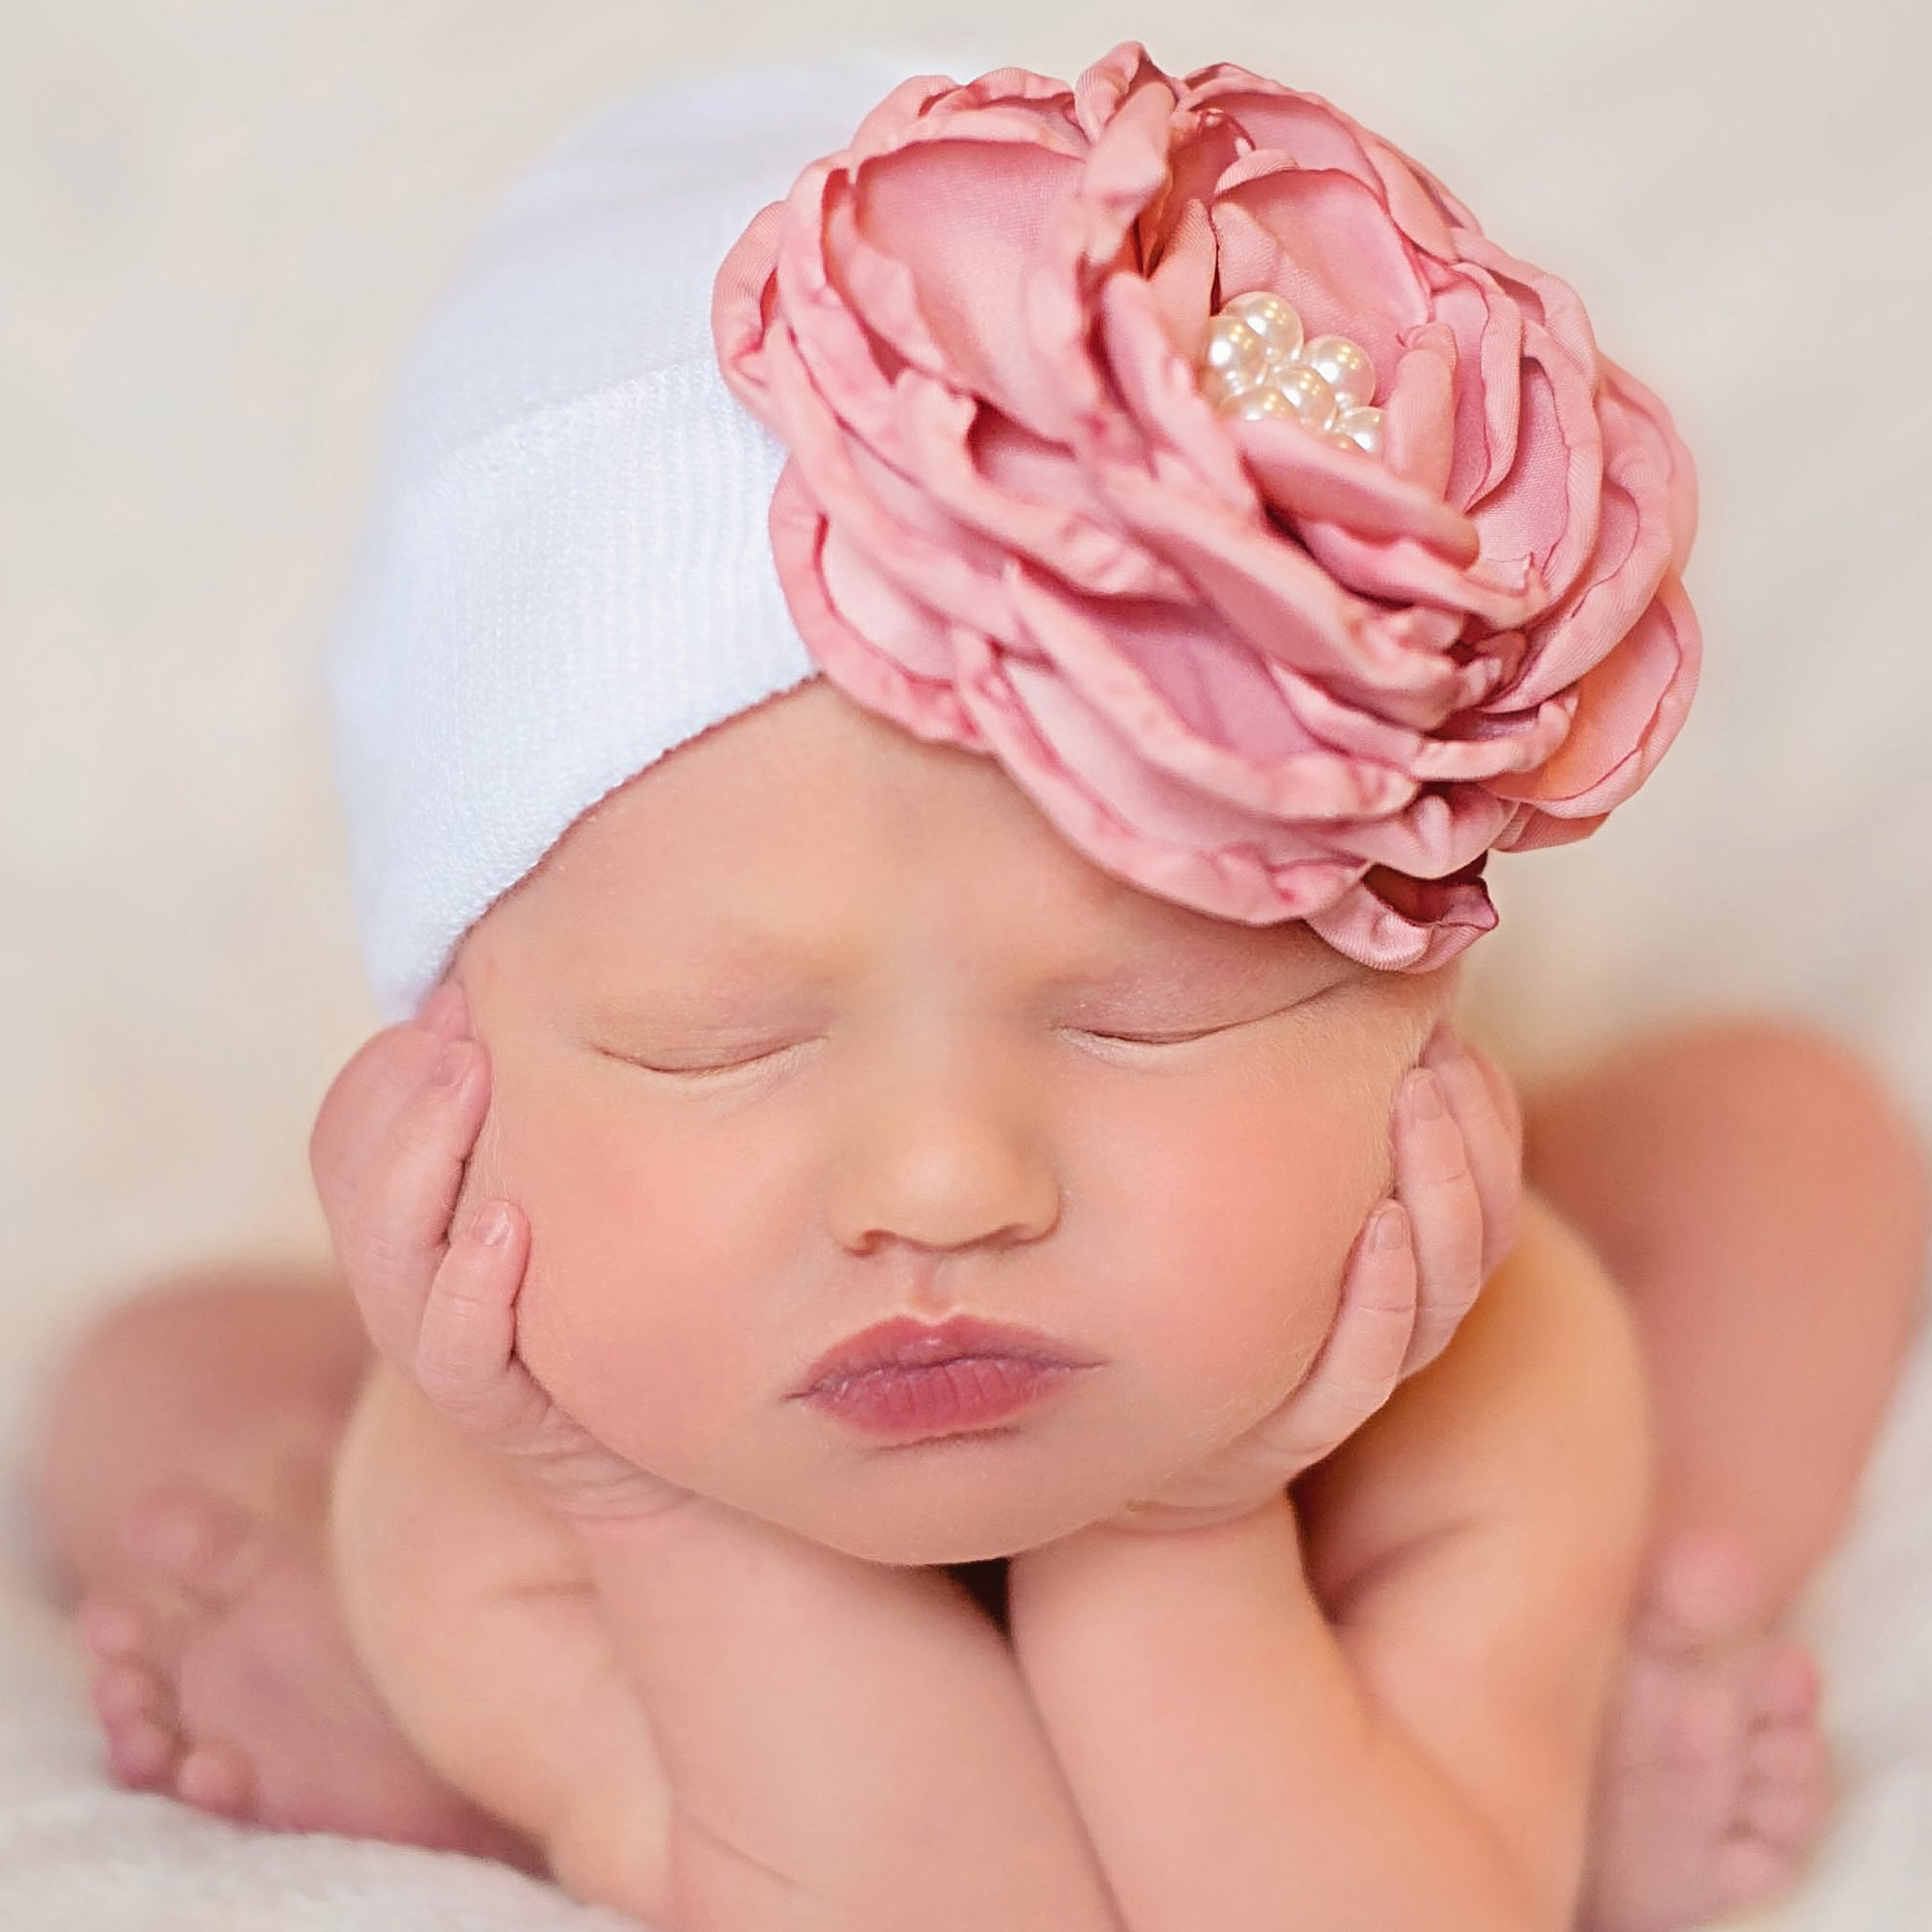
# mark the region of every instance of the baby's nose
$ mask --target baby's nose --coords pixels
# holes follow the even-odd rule
[[[886,1240],[897,1239],[938,1250],[1036,1239],[1056,1225],[1062,1197],[1046,1122],[1018,1080],[986,1064],[970,1065],[963,1056],[951,1069],[929,1065],[902,1072],[852,1104],[843,1129],[832,1140],[825,1198],[829,1231],[850,1252],[870,1253]]]

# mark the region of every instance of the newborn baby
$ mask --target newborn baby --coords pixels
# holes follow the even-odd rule
[[[1463,544],[1485,499],[1521,538],[1548,494],[1482,480],[1442,422],[1457,297],[1407,329],[1387,395],[1323,334],[1281,350],[1273,307],[1208,328],[1198,407],[1176,390],[1145,293],[1188,313],[1201,236],[1146,154],[1286,113],[1342,179],[1343,150],[1285,90],[1225,67],[1171,83],[1130,43],[1066,88],[1022,71],[900,88],[864,122],[853,152],[899,153],[960,225],[1021,218],[934,130],[975,114],[1038,203],[1082,138],[1082,185],[1040,246],[1111,259],[1104,225],[1160,207],[1173,231],[1140,274],[1085,282],[1115,384],[1059,421],[1084,467],[1058,469],[1050,419],[1078,384],[1046,276],[1028,284],[1033,364],[988,321],[996,281],[921,285],[934,355],[1008,406],[948,468],[949,403],[881,351],[898,414],[872,407],[838,303],[860,290],[922,355],[885,243],[907,206],[825,216],[849,251],[823,275],[787,227],[832,176],[814,165],[726,256],[711,319],[726,381],[793,452],[772,497],[737,477],[727,417],[709,424],[707,486],[669,464],[657,575],[586,510],[583,437],[652,382],[600,364],[603,388],[506,440],[507,377],[463,416],[443,355],[440,465],[393,526],[360,660],[340,680],[374,980],[393,1018],[333,1084],[311,1147],[338,1267],[309,1282],[241,1271],[131,1302],[82,1348],[50,1403],[40,1470],[47,1530],[76,1590],[117,1775],[252,1823],[401,1838],[502,1856],[673,1932],[921,1926],[1109,1932],[1280,1923],[1663,1932],[1786,1888],[1826,1815],[1814,1666],[1777,1623],[1839,1530],[1904,1349],[1926,1229],[1923,1161],[1883,1091],[1831,1043],[1768,1021],[1712,1023],[1640,1040],[1524,1099],[1448,1026],[1463,947],[1490,923],[1481,855],[1588,831],[1662,753],[1692,654],[1667,426],[1622,371],[1524,381],[1524,456],[1576,474],[1573,393],[1599,396],[1604,504],[1517,578]],[[765,502],[788,631],[746,672],[716,532]],[[1166,177],[1228,188],[1219,273],[1256,256],[1235,191],[1266,176],[1259,142]],[[1390,209],[1475,260],[1481,237],[1381,166]],[[539,477],[549,521],[451,508],[468,463],[495,493]],[[574,639],[610,608],[651,647],[618,673]],[[484,264],[556,327],[558,286],[502,244]],[[1268,481],[1252,524],[1211,513],[1179,454],[1231,493]],[[1238,618],[1280,646],[1272,686],[1228,647]],[[503,233],[585,234],[533,190]],[[1122,397],[1165,439],[1142,469],[1123,462]],[[1546,357],[1561,300],[1547,281],[1517,322]],[[1390,263],[1357,234],[1333,258],[1389,291]],[[1055,582],[1024,561],[1054,500]],[[1451,592],[1517,629],[1438,623]],[[567,783],[516,764],[552,729]],[[634,155],[594,149],[598,207]],[[1544,606],[1560,554],[1588,579]],[[1568,441],[1531,433],[1550,391]],[[1020,640],[996,655],[965,608]],[[1403,572],[1434,590],[1392,615]]]
[[[1785,1883],[1822,1816],[1822,1764],[1808,1662],[1766,1631],[1837,1521],[1886,1384],[1909,1293],[1912,1199],[1900,1138],[1861,1076],[1820,1045],[1766,1026],[1711,1027],[1654,1041],[1531,1102],[1531,1166],[1622,1266],[1662,1404],[1654,1497],[1631,1314],[1599,1259],[1534,1191],[1515,1248],[1438,1358],[1324,1460],[1414,1345],[1398,1268],[1336,1363],[1338,1281],[1390,1172],[1386,1117],[1458,975],[1366,969],[1295,927],[1220,923],[1120,885],[1064,844],[994,764],[909,739],[818,680],[708,732],[603,803],[468,934],[452,969],[474,1033],[452,1087],[428,1078],[459,1014],[380,1036],[336,1083],[314,1150],[338,1243],[386,1361],[367,1376],[333,1473],[333,1600],[319,1520],[355,1346],[346,1296],[241,1279],[134,1305],[75,1366],[52,1421],[51,1508],[90,1601],[103,1711],[124,1776],[246,1817],[543,1857],[568,1886],[662,1924],[888,1924],[917,1895],[923,1923],[1129,1926],[1241,1918],[1289,1884],[1316,1926],[1369,1899],[1386,1923],[1562,1926],[1582,1873],[1591,1765],[1613,1670],[1622,1684],[1596,1803],[1592,1926],[1681,1924]],[[1509,1118],[1474,1061],[1439,1042],[1425,1080],[1452,1113],[1398,1118],[1405,1200],[1445,1302],[1477,1266],[1460,1119],[1493,1164]],[[963,1367],[809,1385],[826,1350],[881,1321],[958,1316],[1029,1330]],[[1010,1645],[937,1567],[1011,1553]],[[517,1209],[495,1250],[473,1225],[498,1200]],[[1710,1357],[1748,1329],[1761,1340],[1721,1377]],[[1646,1536],[1652,1577],[1633,1618],[1628,1597]],[[1769,1390],[1787,1399],[1775,1430],[1749,1414]]]

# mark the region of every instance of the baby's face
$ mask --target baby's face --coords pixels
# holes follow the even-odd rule
[[[918,742],[817,680],[717,727],[604,800],[468,937],[455,966],[494,1068],[493,1104],[466,1182],[466,1203],[500,1193],[526,1210],[533,1240],[519,1321],[522,1352],[557,1401],[610,1446],[671,1481],[873,1561],[938,1563],[1013,1553],[1094,1521],[1245,1432],[1298,1381],[1329,1329],[1346,1251],[1389,1179],[1388,1115],[1394,1089],[1448,1000],[1454,974],[1383,975],[1346,960],[1299,924],[1246,928],[1141,894],[1085,861],[988,757]],[[895,1316],[935,1324],[955,1312],[1043,1332],[1088,1363],[999,1425],[907,1440],[883,1437],[795,1395],[814,1361],[841,1340]]]

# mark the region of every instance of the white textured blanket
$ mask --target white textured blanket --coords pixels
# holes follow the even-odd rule
[[[374,1023],[355,980],[312,663],[361,485],[376,400],[398,346],[497,186],[580,112],[674,67],[767,56],[911,26],[870,0],[651,0],[529,7],[490,0],[187,0],[164,10],[10,0],[0,81],[0,1466],[14,1468],[48,1362],[88,1311],[149,1270],[216,1253],[317,1245],[301,1149],[327,1075]],[[1723,1006],[1805,1011],[1861,1043],[1932,1126],[1932,675],[1919,560],[1932,524],[1931,123],[1932,14],[1904,0],[1472,0],[1208,12],[1187,3],[980,0],[972,13],[988,56],[1067,74],[1131,31],[1170,69],[1234,57],[1332,97],[1433,166],[1502,242],[1582,290],[1605,346],[1668,398],[1703,470],[1705,527],[1689,578],[1708,632],[1707,680],[1685,734],[1649,788],[1591,842],[1496,866],[1503,929],[1472,954],[1483,1011],[1524,1070],[1573,1056],[1652,1017]],[[18,1497],[9,1500],[0,1566],[0,1932],[448,1932],[616,1925],[503,1868],[393,1847],[242,1833],[104,1782],[75,1651],[34,1589]],[[1932,1343],[1921,1342],[1854,1530],[1807,1603],[1847,1784],[1838,1821],[1801,1894],[1751,1923],[1780,1932],[1932,1931]]]

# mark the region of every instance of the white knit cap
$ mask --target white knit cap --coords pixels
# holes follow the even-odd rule
[[[785,448],[729,394],[719,372],[709,320],[713,282],[724,256],[761,207],[783,197],[806,165],[845,146],[865,114],[909,73],[975,74],[989,65],[867,53],[693,80],[629,97],[582,127],[523,178],[490,215],[456,284],[415,339],[392,400],[376,502],[325,664],[360,939],[370,986],[385,1022],[413,1015],[473,921],[534,867],[582,811],[684,740],[816,673],[789,617],[772,561],[765,519]]]

